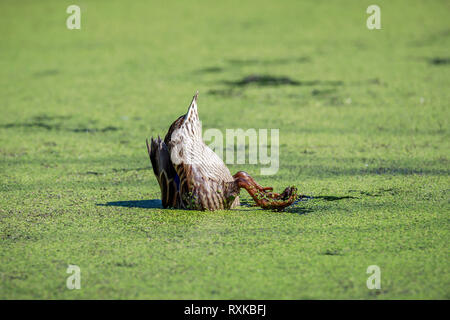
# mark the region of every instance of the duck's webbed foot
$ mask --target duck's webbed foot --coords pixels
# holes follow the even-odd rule
[[[240,171],[233,176],[237,185],[241,188],[246,189],[250,196],[254,199],[255,203],[263,209],[269,209],[281,211],[286,207],[290,205],[296,200],[297,196],[297,188],[293,186],[291,187],[287,187],[281,194],[273,192],[273,188],[269,187],[263,187],[260,185],[249,175],[246,172]]]

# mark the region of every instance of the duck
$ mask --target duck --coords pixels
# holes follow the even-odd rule
[[[150,143],[146,138],[147,150],[154,174],[160,187],[162,208],[170,208],[192,210],[224,210],[233,209],[240,206],[240,189],[245,189],[257,205],[263,209],[280,211],[294,203],[297,198],[297,190],[295,186],[288,187],[281,193],[274,193],[272,187],[263,187],[259,184],[245,171],[240,171],[233,175],[219,156],[203,142],[201,124],[199,119],[197,102],[198,98],[198,90],[193,97],[186,113],[175,120],[170,126],[164,139],[151,137]]]

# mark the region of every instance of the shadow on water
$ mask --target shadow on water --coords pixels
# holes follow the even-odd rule
[[[304,56],[306,57],[289,58],[285,58],[265,59],[229,59],[228,58],[227,63],[234,66],[241,66],[264,65],[279,65],[295,63],[303,63],[310,62],[312,58]]]
[[[96,204],[99,206],[115,206],[119,207],[138,208],[144,208],[151,209],[149,208],[163,209],[162,204],[160,199],[153,199],[149,200],[134,200],[120,201],[108,202],[104,204]]]
[[[437,57],[433,57],[435,58],[428,59],[429,63],[433,65],[446,65],[450,64],[450,58]]]
[[[245,207],[252,207],[257,208],[256,204],[255,203],[252,199],[247,199],[240,197],[240,206]]]
[[[310,213],[315,211],[314,209],[297,206],[295,205],[298,203],[304,201],[308,201],[316,199],[321,199],[327,201],[335,201],[349,199],[358,199],[357,197],[349,196],[310,196],[302,195],[294,204],[293,206],[287,207],[284,211],[289,213],[304,214]]]
[[[56,69],[45,69],[47,70],[42,70],[34,73],[31,75],[35,78],[39,78],[43,77],[52,76],[60,74],[60,70]]]
[[[298,57],[296,58],[286,58],[264,59],[229,59],[225,61],[227,63],[223,66],[212,66],[206,67],[196,70],[196,73],[216,73],[223,72],[231,68],[236,68],[252,66],[282,65],[287,64],[305,63],[311,61],[310,57]]]
[[[224,81],[224,83],[230,86],[235,87],[243,87],[252,84],[259,86],[279,86],[283,85],[300,86],[313,86],[318,85],[339,86],[344,85],[343,81],[324,81],[320,80],[304,81],[295,80],[285,76],[277,76],[267,75],[253,74],[243,78],[239,80],[233,81]]]
[[[346,199],[357,199],[357,197],[349,196],[343,196],[339,197],[335,196],[315,196],[314,199],[322,199],[326,201],[334,201]]]
[[[291,213],[295,213],[301,215],[309,213],[314,212],[314,210],[309,208],[299,207],[295,206],[293,207],[286,207],[288,208],[284,209],[284,212]]]
[[[120,128],[110,126],[103,128],[64,128],[59,124],[49,124],[41,122],[32,122],[28,123],[16,123],[0,124],[0,128],[6,129],[17,128],[37,128],[49,130],[74,132],[75,133],[95,133],[99,132],[101,133],[113,131],[118,131]]]
[[[126,207],[130,208],[163,209],[161,199],[152,199],[150,200],[135,200],[117,201],[109,202],[102,204],[95,204],[98,206],[107,206]],[[356,197],[350,196],[343,196],[339,197],[335,196],[314,196],[316,197],[303,196],[305,200],[322,199],[326,201],[334,201],[348,199],[357,199]],[[291,213],[304,214],[309,213],[314,211],[313,209],[295,206],[290,206],[292,207],[288,207],[283,211]],[[252,200],[248,199],[241,199],[241,206],[250,208],[259,209]]]
[[[445,39],[449,37],[450,37],[450,29],[445,29],[438,32],[433,32],[428,34],[420,39],[410,42],[410,45],[415,46],[421,47],[424,46],[429,46],[439,42],[447,40]]]
[[[199,73],[218,73],[223,71],[223,68],[219,67],[213,66],[211,67],[207,67],[200,69],[195,72]]]
[[[77,133],[101,133],[120,130],[120,128],[113,126],[107,126],[102,128],[92,127],[80,127],[76,128],[70,127],[66,125],[66,120],[70,119],[71,115],[67,116],[49,115],[43,114],[37,116],[31,117],[28,121],[24,122],[9,123],[5,124],[0,124],[0,128],[6,129],[23,128],[36,128],[49,130],[61,131],[65,131]]]
[[[235,97],[240,96],[244,93],[243,92],[242,90],[237,90],[230,88],[226,89],[212,89],[208,91],[207,90],[207,94],[216,96],[229,97]]]

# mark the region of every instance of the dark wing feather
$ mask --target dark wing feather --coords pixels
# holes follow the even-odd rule
[[[169,151],[165,143],[159,137],[156,139],[151,138],[151,142],[150,146],[147,139],[147,148],[152,165],[153,171],[159,183],[161,191],[161,200],[164,208],[171,207],[178,207],[179,201],[179,178],[170,159]]]

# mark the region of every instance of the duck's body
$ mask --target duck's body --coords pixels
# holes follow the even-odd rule
[[[289,205],[296,199],[296,187],[288,188],[281,194],[270,192],[273,188],[263,188],[244,172],[239,172],[233,176],[222,160],[203,142],[201,127],[198,115],[196,94],[191,103],[187,113],[176,120],[170,127],[163,141],[159,137],[151,140],[151,145],[147,142],[148,151],[153,169],[161,189],[162,204],[164,208],[168,207],[199,210],[209,210],[230,209],[239,205],[239,194],[240,188],[245,188],[253,198],[258,205],[266,209],[281,209]]]

